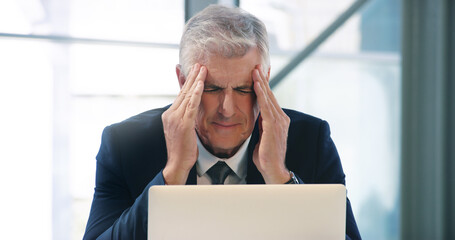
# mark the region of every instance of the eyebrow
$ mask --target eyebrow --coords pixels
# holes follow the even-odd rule
[[[253,89],[253,84],[246,83],[235,87],[231,87],[234,89]],[[204,87],[205,88],[218,88],[225,89],[225,87],[222,87],[218,85],[215,83],[206,83]]]
[[[253,89],[253,84],[249,85],[241,85],[237,87],[234,87],[234,89]]]

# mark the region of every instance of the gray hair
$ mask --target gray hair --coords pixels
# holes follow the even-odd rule
[[[258,18],[247,12],[238,8],[230,8],[218,5],[210,5],[190,19],[185,26],[180,45],[180,49],[179,60],[184,76],[187,76],[192,65],[198,62],[206,64],[210,55],[220,55],[227,58],[237,57],[241,57],[245,55],[251,47],[257,47],[262,59],[262,66],[265,73],[270,66],[268,37],[265,25]]]

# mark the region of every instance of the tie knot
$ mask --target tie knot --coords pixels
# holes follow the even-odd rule
[[[228,165],[223,161],[218,161],[217,163],[210,168],[207,172],[208,176],[211,178],[212,182],[212,184],[224,184],[224,182],[228,175],[230,175],[232,171]]]

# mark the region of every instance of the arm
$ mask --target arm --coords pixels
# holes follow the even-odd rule
[[[164,185],[164,180],[161,172],[157,174],[153,180],[147,185],[142,194],[135,199],[131,198],[128,188],[121,172],[118,159],[119,154],[115,152],[118,148],[115,143],[114,131],[108,126],[103,133],[101,146],[97,158],[96,183],[95,192],[87,225],[84,239],[125,239],[146,238],[147,220],[148,189],[154,185]]]
[[[260,110],[261,114],[258,118],[259,136],[259,140],[253,152],[253,161],[259,171],[263,177],[266,184],[280,184],[288,182],[291,178],[289,171],[285,165],[285,160],[287,148],[287,141],[290,122],[290,118],[286,115],[279,105],[268,83],[270,75],[270,67],[267,75],[263,70],[261,65],[257,65],[252,72],[252,77],[254,84],[254,90],[257,97],[257,104]]]
[[[197,112],[199,108],[204,87],[204,82],[207,75],[207,68],[196,63],[192,68],[188,76],[184,76],[178,65],[176,70],[181,88],[181,91],[172,105],[168,110],[163,113],[162,117],[163,127],[166,143],[168,160],[163,170],[163,174],[166,184],[173,185],[181,185],[186,183],[190,171],[197,161],[198,153],[196,131],[195,132]]]
[[[131,197],[130,189],[123,173],[120,158],[125,153],[120,151],[122,144],[117,143],[123,136],[115,136],[114,128],[108,127],[104,130],[101,147],[97,157],[96,188],[89,219],[87,225],[84,239],[145,239],[147,234],[148,189],[154,185],[175,184],[185,184],[189,172],[197,160],[197,150],[195,126],[195,119],[200,100],[207,71],[205,67],[196,64],[186,80],[181,76],[183,88],[171,107],[161,115],[167,150],[167,160],[165,168],[148,184],[140,195],[135,199]]]

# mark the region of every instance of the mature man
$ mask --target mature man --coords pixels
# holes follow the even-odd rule
[[[96,188],[84,239],[145,239],[147,228],[147,193],[150,186],[169,184],[245,184],[256,183],[276,184],[295,183],[345,183],[345,178],[336,149],[331,139],[328,124],[324,121],[299,112],[280,108],[269,86],[270,68],[267,34],[264,24],[254,16],[237,8],[230,8],[219,6],[210,6],[189,20],[184,30],[180,46],[180,64],[175,67],[181,91],[171,106],[149,111],[108,127],[104,130],[100,150],[97,156]],[[347,207],[346,239],[361,239],[348,200]]]

